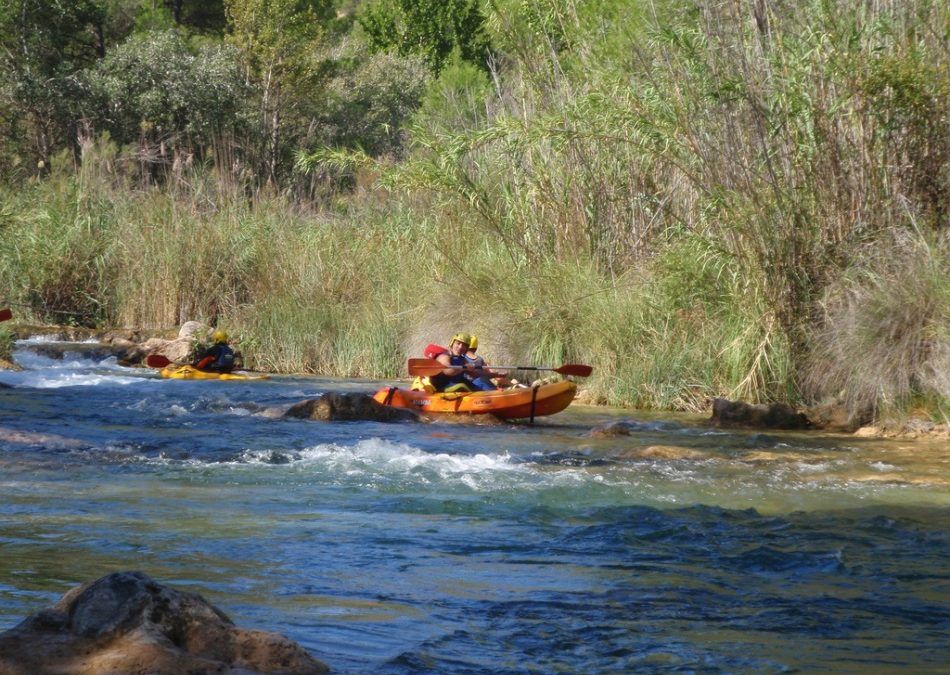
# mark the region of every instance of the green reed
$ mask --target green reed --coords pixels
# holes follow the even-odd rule
[[[3,197],[0,281],[41,318],[75,317],[102,325],[171,326],[193,318],[221,325],[237,335],[250,365],[263,369],[372,377],[402,375],[405,359],[463,329],[477,334],[488,361],[551,365],[580,360],[596,367],[587,386],[614,404],[702,411],[712,396],[800,402],[840,396],[852,407],[882,411],[945,399],[947,332],[946,241],[934,235],[947,225],[950,67],[936,27],[948,25],[948,9],[927,0],[862,4],[816,1],[792,5],[664,4],[651,13],[603,0],[616,31],[575,2],[554,2],[556,23],[522,21],[499,2],[491,18],[498,36],[517,56],[494,84],[470,73],[440,82],[455,104],[427,106],[415,120],[413,153],[404,161],[380,161],[335,150],[300,156],[299,169],[331,168],[349,176],[355,189],[306,204],[284,192],[253,186],[214,166],[172,165],[157,182],[142,181],[120,151],[103,142],[86,145],[80,168]],[[875,251],[898,251],[901,269],[886,265]],[[478,100],[477,112],[457,103]]]

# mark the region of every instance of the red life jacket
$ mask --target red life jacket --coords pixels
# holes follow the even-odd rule
[[[424,349],[424,354],[425,358],[434,359],[440,354],[445,353],[449,351],[448,349],[439,345],[431,343]]]

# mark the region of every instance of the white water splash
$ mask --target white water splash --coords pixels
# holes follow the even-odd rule
[[[125,385],[143,382],[143,377],[132,376],[133,369],[118,365],[114,356],[99,360],[69,356],[69,352],[65,353],[63,359],[56,359],[45,356],[28,349],[17,348],[14,354],[15,362],[24,369],[20,371],[0,371],[0,382],[15,387],[25,387],[42,389],[81,386],[93,386],[107,383]],[[17,341],[18,345],[29,341]]]

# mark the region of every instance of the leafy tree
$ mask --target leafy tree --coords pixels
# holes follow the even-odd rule
[[[10,124],[27,137],[38,157],[47,164],[55,148],[75,137],[76,112],[83,93],[74,77],[77,72],[103,56],[105,52],[104,28],[106,13],[102,3],[91,0],[75,0],[71,2],[56,2],[52,0],[5,0],[0,6],[0,93],[9,107]]]
[[[440,71],[452,50],[457,48],[463,59],[487,69],[489,43],[484,27],[485,20],[480,8],[479,0],[371,0],[361,11],[357,19],[369,38],[373,49],[377,51],[394,51],[403,56],[414,54],[422,56],[434,71]]]
[[[328,146],[353,148],[358,147],[370,156],[399,155],[406,143],[404,123],[418,107],[425,90],[429,71],[420,57],[379,53],[350,63],[350,68],[341,69],[329,82],[326,89],[325,104],[317,117],[318,123],[319,142]]]
[[[233,47],[219,46],[201,47],[195,55],[190,52],[181,36],[172,30],[135,36],[115,50],[87,74],[85,80],[97,107],[91,114],[100,129],[107,130],[120,144],[145,139],[156,142],[181,134],[197,145],[209,145],[220,132],[239,126],[240,112],[248,94],[239,65],[236,51]]]
[[[492,95],[491,82],[488,74],[471,63],[463,60],[457,50],[450,55],[438,77],[431,81],[421,101],[421,105],[414,123],[432,130],[441,129],[458,133],[469,128],[476,128],[482,123],[486,122],[484,111],[484,103]]]
[[[201,32],[222,32],[226,25],[226,16],[223,0],[164,0],[164,4],[170,9],[175,24],[189,27]]]
[[[231,29],[230,39],[244,54],[249,78],[260,85],[259,121],[264,133],[261,150],[263,170],[268,179],[274,180],[289,163],[291,144],[287,141],[309,123],[305,112],[310,98],[318,91],[322,77],[321,70],[314,57],[327,25],[333,20],[333,4],[331,0],[226,0],[226,10]]]

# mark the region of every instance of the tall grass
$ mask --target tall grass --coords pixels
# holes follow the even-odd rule
[[[812,340],[813,350],[807,363],[807,385],[814,398],[842,398],[854,419],[887,416],[918,405],[933,411],[946,423],[950,414],[950,240],[945,232],[934,235],[899,231],[892,239],[878,243],[867,255],[861,265],[853,269],[828,289],[822,304],[823,321],[816,326]]]
[[[950,65],[943,39],[950,17],[946,4],[921,0],[854,3],[814,0],[797,3],[653,3],[553,1],[541,3],[494,2],[490,19],[495,39],[508,56],[491,79],[447,67],[414,123],[412,154],[399,164],[326,150],[300,160],[302,170],[332,166],[351,174],[355,190],[314,205],[243,183],[220,166],[172,166],[162,186],[142,186],[127,177],[121,151],[104,143],[86,146],[81,167],[3,199],[0,282],[41,317],[54,318],[68,310],[87,323],[168,326],[193,318],[223,325],[238,335],[251,365],[270,370],[376,377],[401,375],[404,359],[462,329],[476,333],[489,362],[552,364],[584,360],[596,368],[588,385],[614,404],[702,411],[711,397],[804,401],[840,394],[853,407],[881,411],[925,398],[943,406],[948,368],[946,229],[950,199]]]
[[[590,264],[600,279],[593,296],[612,299],[594,321],[618,328],[588,342],[609,355],[604,373],[616,373],[634,344],[650,345],[605,388],[617,399],[647,405],[696,407],[705,396],[719,394],[754,399],[797,398],[804,373],[801,367],[811,348],[808,327],[818,320],[823,292],[864,255],[865,246],[908,228],[907,213],[927,230],[945,227],[950,196],[950,134],[945,103],[950,92],[950,67],[939,27],[949,25],[946,6],[926,0],[864,4],[816,1],[793,4],[704,3],[663,7],[655,24],[641,22],[632,31],[648,39],[628,44],[632,57],[613,62],[591,60],[622,51],[589,45],[618,40],[613,34],[595,33],[575,2],[551,2],[544,20],[519,19],[502,3],[494,7],[492,22],[520,56],[514,68],[501,77],[482,121],[462,128],[429,115],[418,121],[414,159],[385,172],[389,184],[407,191],[427,213],[435,213],[446,241],[488,240],[501,258],[496,264],[524,282],[512,293],[504,283],[483,281],[484,291],[528,298],[539,308],[551,297],[561,310],[543,313],[546,328],[532,333],[531,347],[551,357],[583,349],[577,327],[592,317],[569,302],[585,293],[567,281],[565,293],[549,279],[576,279],[574,271]],[[450,249],[442,248],[444,267],[459,265]]]
[[[319,213],[280,194],[248,189],[210,168],[200,167],[178,173],[163,186],[139,187],[122,169],[121,151],[106,141],[85,145],[82,164],[6,201],[2,277],[12,300],[32,307],[35,319],[108,326],[167,327],[194,320],[225,327],[238,337],[248,365],[279,371],[317,372],[345,376],[396,376],[404,367],[403,337],[411,315],[400,310],[425,292],[425,246],[416,247],[417,229],[407,214],[378,206],[379,194],[354,197],[339,209]]]

